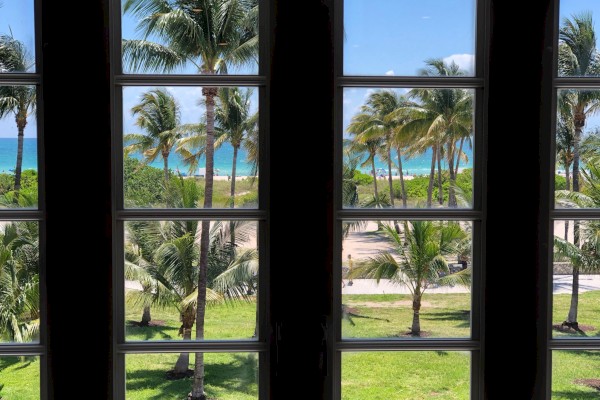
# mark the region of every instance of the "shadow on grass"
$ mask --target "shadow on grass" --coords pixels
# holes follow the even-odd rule
[[[21,360],[17,357],[4,357],[4,356],[0,358],[0,371],[7,368],[12,366],[21,362]],[[26,364],[28,365],[31,363],[29,362]]]
[[[230,362],[220,363],[205,363],[205,384],[210,387],[218,387],[230,392],[240,392],[251,395],[250,387],[257,382],[258,373],[256,356],[252,354],[243,355],[235,354]],[[150,388],[154,388],[160,392],[146,399],[150,400],[171,399],[169,398],[185,399],[192,387],[193,377],[177,380],[169,380],[165,377],[167,371],[159,370],[140,369],[127,373],[127,392],[129,393]],[[207,388],[208,399],[219,399]]]
[[[593,399],[597,400],[599,397],[599,393],[575,391],[552,391],[552,398],[563,399],[591,400]]]
[[[422,314],[420,318],[424,320],[437,321],[453,321],[457,323],[456,328],[466,328],[470,327],[471,319],[470,310],[458,310],[454,311],[441,312],[430,314]]]
[[[145,336],[145,339],[141,340],[161,340],[178,339],[178,331],[176,328],[165,326],[151,326],[143,327],[133,326],[128,324],[126,328],[126,336]]]

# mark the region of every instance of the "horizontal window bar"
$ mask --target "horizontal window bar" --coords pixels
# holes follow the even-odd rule
[[[600,88],[600,77],[593,77],[588,78],[582,77],[575,77],[571,78],[563,77],[553,79],[555,88]]]
[[[41,74],[16,73],[7,73],[5,74],[0,74],[0,85],[22,85],[26,84],[33,85],[39,84],[41,81]]]
[[[549,349],[552,350],[600,350],[600,338],[582,338],[580,339],[555,339],[549,341]]]
[[[26,345],[24,344],[2,344],[0,347],[0,356],[15,355],[43,355],[45,350],[43,345],[37,344]]]
[[[42,211],[38,210],[30,210],[18,209],[0,209],[0,221],[32,220],[42,220],[44,215]]]
[[[600,219],[600,209],[583,209],[580,208],[576,209],[556,209],[550,211],[550,215],[551,219]]]
[[[480,349],[480,342],[471,340],[436,339],[426,340],[413,339],[413,340],[351,340],[336,342],[336,351],[389,351],[412,350],[463,350],[467,351]]]
[[[337,219],[401,219],[424,220],[434,219],[453,220],[482,220],[482,212],[471,210],[449,209],[399,209],[347,209],[337,211]]]
[[[267,212],[265,211],[253,209],[130,209],[126,210],[121,210],[116,212],[116,218],[119,220],[215,220],[219,219],[232,220],[266,220]]]
[[[484,85],[484,80],[480,78],[458,77],[412,77],[390,76],[345,76],[336,78],[336,85],[346,87],[384,87],[421,88],[425,87],[442,88],[482,88]]]
[[[121,344],[117,345],[117,352],[130,354],[135,353],[153,353],[176,352],[265,352],[268,347],[266,343],[254,341],[206,341],[202,342],[182,341],[177,342],[129,342],[125,344]]]
[[[225,75],[203,75],[199,74],[189,75],[153,75],[119,75],[115,76],[115,83],[119,85],[136,86],[161,85],[176,86],[181,86],[204,85],[209,84],[215,86],[264,86],[266,83],[266,78],[263,76],[247,76]]]

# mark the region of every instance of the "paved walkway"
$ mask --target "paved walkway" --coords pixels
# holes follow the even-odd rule
[[[406,286],[399,285],[392,283],[388,280],[381,280],[379,284],[373,279],[354,279],[352,287],[348,285],[348,280],[344,279],[346,286],[342,288],[342,294],[409,294],[410,292]],[[580,288],[579,293],[595,290],[600,290],[600,275],[581,275],[579,280]],[[558,294],[571,293],[571,287],[572,277],[568,275],[554,275],[553,293]],[[436,293],[440,294],[455,293],[467,293],[470,291],[463,286],[457,285],[453,287],[431,287],[426,293]],[[507,290],[510,290],[510,283],[507,283]]]

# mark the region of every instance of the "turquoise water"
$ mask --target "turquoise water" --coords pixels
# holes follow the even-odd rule
[[[0,138],[0,172],[9,172],[15,168],[17,147],[17,138]],[[409,173],[413,175],[428,174],[430,169],[431,161],[431,150],[410,160],[403,159],[403,169],[405,173]],[[217,175],[231,175],[233,152],[232,147],[228,144],[224,144],[215,154],[215,166]],[[37,169],[37,138],[24,138],[24,145],[23,169]],[[241,148],[238,155],[237,172],[238,176],[250,175],[251,171],[251,166],[246,160],[247,153]],[[174,171],[178,169],[183,173],[188,173],[188,169],[178,155],[172,153],[169,159],[169,166]],[[472,168],[472,153],[471,149],[463,149],[468,158],[468,162],[461,160],[460,168]],[[376,159],[376,168],[387,169],[387,163],[379,159]],[[150,165],[158,168],[162,168],[163,164],[160,158]],[[370,173],[371,168],[369,166],[360,168],[363,172]],[[307,157],[307,172],[311,170],[308,162],[311,157]],[[199,166],[204,167],[204,159],[201,159]],[[397,169],[393,166],[392,172],[396,175]],[[138,158],[142,158],[139,154],[134,156]],[[447,168],[444,161],[443,167]],[[396,157],[393,162],[397,162]]]

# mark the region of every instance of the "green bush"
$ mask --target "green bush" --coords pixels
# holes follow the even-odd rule
[[[355,170],[354,173],[353,178],[354,182],[358,185],[368,185],[373,183],[373,177],[358,170]]]
[[[429,176],[425,175],[419,175],[410,180],[404,180],[407,198],[413,201],[419,201],[427,199],[427,192],[429,184]],[[465,199],[470,200],[472,197],[472,169],[465,169],[456,176],[456,184],[458,188],[457,195],[462,195]],[[444,171],[442,174],[442,185],[444,196],[444,201],[448,200],[449,179],[448,172]],[[394,197],[398,199],[402,199],[401,190],[401,186],[399,181],[394,181],[393,186]],[[438,184],[437,171],[433,189],[433,198],[437,200],[438,192]]]
[[[566,190],[566,178],[560,175],[555,174],[555,190]]]
[[[130,207],[150,207],[165,203],[164,173],[162,169],[151,167],[146,165],[134,158],[127,156],[124,160],[124,194],[126,205]],[[176,176],[172,173],[171,178]]]
[[[236,202],[240,208],[257,208],[258,206],[258,191],[254,191],[241,196],[240,195],[237,199],[236,197]]]

